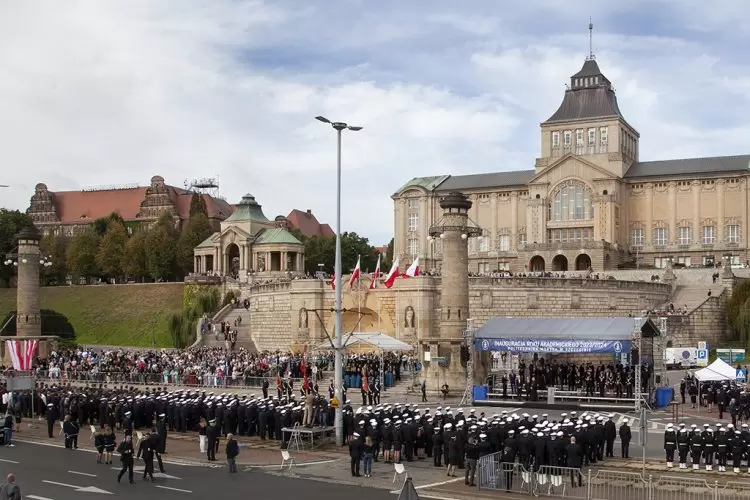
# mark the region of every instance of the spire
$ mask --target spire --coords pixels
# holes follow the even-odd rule
[[[588,27],[589,31],[589,56],[586,60],[594,60],[595,56],[593,50],[593,26],[592,19],[590,16],[590,22]]]

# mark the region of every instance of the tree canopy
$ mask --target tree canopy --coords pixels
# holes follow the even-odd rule
[[[359,235],[355,232],[346,232],[341,234],[342,264],[343,274],[348,274],[353,271],[359,257],[361,272],[374,272],[378,256],[375,247],[371,245],[368,239]],[[336,237],[325,237],[315,236],[305,240],[306,271],[312,274],[319,270],[319,264],[323,264],[323,270],[329,273],[333,273],[335,262]],[[381,260],[381,269],[383,264]]]
[[[16,210],[0,209],[0,264],[6,260],[6,255],[13,252],[16,247],[15,236],[23,229],[29,227],[33,227],[33,222],[29,215]],[[0,265],[0,283],[4,286],[8,285],[13,275],[13,269],[4,265]]]

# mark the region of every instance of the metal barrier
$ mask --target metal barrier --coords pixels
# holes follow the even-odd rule
[[[529,470],[518,463],[500,463],[501,452],[479,458],[477,465],[476,483],[478,488],[492,489],[538,497],[557,497],[574,498],[587,500],[750,500],[750,482],[729,481],[722,485],[717,482],[693,477],[669,476],[654,477],[632,472],[601,470],[584,474],[579,468],[543,466],[536,470]]]

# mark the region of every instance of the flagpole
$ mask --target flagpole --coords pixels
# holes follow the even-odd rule
[[[357,333],[360,333],[361,329],[360,325],[361,323],[361,304],[362,294],[358,291],[357,295],[358,301],[358,306],[357,329]],[[361,274],[361,269],[360,269],[357,276],[357,285],[359,285],[360,278]],[[358,255],[357,265],[360,266],[360,255]]]

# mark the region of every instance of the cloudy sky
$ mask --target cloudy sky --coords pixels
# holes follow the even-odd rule
[[[603,72],[614,82],[623,114],[641,133],[642,160],[750,153],[750,55],[746,0],[630,0],[625,2],[530,0],[523,2],[492,0],[318,0],[169,0],[3,1],[0,10],[0,183],[12,186],[3,190],[0,205],[25,209],[36,182],[46,182],[53,191],[114,184],[146,183],[156,173],[180,187],[186,179],[219,175],[222,195],[234,203],[247,191],[255,195],[270,218],[295,208],[312,210],[323,221],[335,223],[335,132],[312,119],[318,114],[364,127],[363,131],[346,135],[344,145],[343,229],[360,232],[379,245],[390,240],[393,224],[391,194],[413,176],[486,172],[532,168],[539,146],[538,124],[556,111],[569,76],[578,70],[588,52],[588,20],[594,18],[594,50]]]

